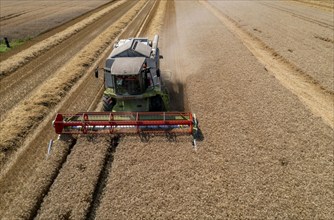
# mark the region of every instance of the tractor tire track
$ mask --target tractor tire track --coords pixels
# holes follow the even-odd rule
[[[18,25],[18,24],[26,22],[28,20],[32,19],[37,15],[40,19],[46,12],[44,7],[38,7],[38,8],[27,10],[17,13],[11,13],[0,17],[1,20],[0,23],[2,27],[6,26],[7,24],[14,25]],[[11,4],[10,7],[8,6],[4,8],[4,11],[10,10],[11,7],[22,7],[22,3],[19,3],[15,4]],[[7,20],[9,20],[20,16],[25,14],[28,14],[28,16],[24,18],[17,19],[16,21],[7,22]],[[59,4],[54,4],[53,7],[58,7],[56,6],[64,5],[64,3],[57,3]],[[29,15],[31,12],[35,12],[37,11],[41,11],[33,15]],[[52,12],[54,11],[53,9]]]
[[[108,143],[109,147],[107,151],[106,156],[103,163],[104,163],[99,176],[98,179],[94,192],[92,196],[92,201],[89,208],[87,213],[85,219],[89,220],[96,219],[96,212],[98,208],[100,205],[103,194],[103,192],[106,186],[108,175],[109,177],[112,168],[112,164],[114,159],[113,155],[115,152],[119,141],[119,137],[116,136],[111,138],[110,143]]]
[[[334,7],[334,5],[332,1],[327,1],[326,3],[326,1],[304,0],[291,0],[297,3],[308,5],[308,6],[313,7],[319,8],[323,10],[332,11],[333,11]]]
[[[19,15],[19,16],[12,16],[6,19],[2,19],[2,22],[0,23],[2,28],[4,28],[8,25],[14,26],[12,25],[18,26],[25,23],[28,20],[30,20],[37,16],[40,19],[44,19],[42,18],[48,17],[52,14],[57,14],[55,13],[59,12],[59,8],[55,8],[63,5],[65,6],[69,3],[63,2],[61,3],[60,3],[53,5],[54,9],[46,11],[43,7],[42,7],[38,9],[31,10],[27,12],[20,14]],[[9,20],[20,16],[21,15],[26,14],[34,11],[38,11],[37,13],[30,15],[28,14],[27,16],[13,20]]]
[[[11,199],[15,201],[15,206],[11,206],[6,209],[0,211],[4,213],[1,214],[4,219],[20,218],[21,219],[33,219],[34,216],[36,216],[44,197],[47,193],[52,184],[59,174],[62,167],[65,162],[70,154],[73,147],[76,143],[76,139],[69,139],[57,143],[57,147],[52,149],[52,154],[50,155],[45,154],[45,158],[34,171],[34,174],[26,177],[24,181],[20,182],[21,193],[16,196],[17,197]],[[35,194],[31,195],[32,190],[30,182],[34,183]],[[8,205],[12,201],[7,199],[6,201],[2,201],[0,203]],[[7,198],[4,195],[2,198],[4,200]]]
[[[29,12],[23,12],[21,13],[15,13],[7,15],[0,17],[0,18],[2,21],[9,20],[13,18],[15,18],[25,14]]]
[[[272,48],[271,48],[258,38],[241,28],[241,27],[238,23],[211,4],[204,1],[199,1],[209,10],[237,37],[239,38],[255,57],[263,64],[265,69],[276,77],[280,82],[284,86],[294,94],[316,115],[322,118],[325,123],[333,129],[334,127],[334,117],[333,113],[334,99],[334,92],[328,90],[322,86],[320,82],[319,82],[279,54]]]
[[[325,22],[305,16],[302,15],[285,8],[275,5],[268,3],[260,2],[260,4],[261,4],[268,7],[281,11],[285,12],[290,15],[298,18],[311,23],[316,24],[323,27],[333,30],[334,30],[334,25],[330,23]]]
[[[51,187],[49,192],[47,193],[35,219],[61,219],[65,218],[76,219],[84,219],[88,212],[96,184],[99,179],[98,177],[102,170],[109,146],[108,140],[101,138],[97,139],[86,137],[79,138],[73,150]]]

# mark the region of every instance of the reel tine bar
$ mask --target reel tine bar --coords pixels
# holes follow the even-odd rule
[[[192,113],[176,112],[99,112],[86,112],[88,113],[68,114],[57,114],[54,124],[55,130],[57,134],[123,134],[156,133],[161,133],[192,134],[194,125]]]

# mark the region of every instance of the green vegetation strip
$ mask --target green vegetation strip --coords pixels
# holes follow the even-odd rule
[[[5,42],[5,40],[1,40],[0,43],[0,53],[4,53],[12,49],[13,48],[14,48],[21,45],[30,40],[32,39],[29,36],[28,38],[22,39],[16,39],[9,42],[10,46],[10,48],[8,48]]]

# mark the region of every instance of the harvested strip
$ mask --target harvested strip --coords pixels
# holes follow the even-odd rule
[[[34,58],[53,47],[61,43],[61,42],[75,34],[87,26],[91,24],[103,16],[107,13],[116,8],[127,1],[125,0],[121,0],[110,6],[94,14],[82,21],[70,27],[65,30],[50,37],[44,40],[21,52],[15,55],[0,63],[0,79],[8,75]]]
[[[114,160],[110,174],[104,191],[102,200],[96,214],[96,219],[177,219],[178,213],[179,202],[194,204],[198,202],[194,195],[188,194],[186,197],[185,194],[198,186],[196,181],[199,177],[199,169],[201,165],[193,167],[193,164],[203,162],[203,166],[209,166],[209,164],[200,160],[198,154],[192,150],[188,137],[181,142],[167,142],[166,138],[162,137],[155,137],[147,143],[140,142],[138,138],[127,137],[121,141],[114,155]],[[197,219],[184,215],[183,218],[188,219]],[[189,211],[193,211],[196,207],[188,207]],[[180,192],[185,192],[179,198]]]
[[[9,192],[1,196],[0,209],[1,216],[5,219],[30,219],[36,215],[39,207],[43,200],[44,195],[48,192],[49,188],[58,174],[62,164],[66,161],[66,158],[70,151],[71,147],[74,143],[72,139],[69,142],[61,141],[54,144],[52,152],[40,165],[35,171],[34,175],[28,174],[25,180],[20,189],[20,194],[16,191],[13,193]],[[11,180],[7,180],[9,184]]]
[[[55,106],[68,93],[71,88],[86,72],[89,67],[104,50],[109,45],[110,45],[117,36],[136,15],[146,2],[143,0],[137,3],[132,10],[131,10],[123,16],[113,25],[88,45],[65,66],[56,73],[54,78],[49,79],[40,87],[38,91],[24,102],[17,105],[7,116],[2,122],[0,126],[0,165],[4,163],[9,154],[11,154],[20,144],[20,143],[31,130],[49,113],[51,108]]]
[[[97,140],[89,140],[83,137],[78,140],[67,161],[51,188],[40,209],[38,214],[37,219],[84,219],[88,212],[88,210],[91,204],[95,187],[98,182],[98,178],[103,167],[105,158],[110,144],[107,139],[100,138]]]

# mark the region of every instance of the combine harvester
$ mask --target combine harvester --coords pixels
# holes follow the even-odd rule
[[[159,53],[158,42],[159,38],[157,34],[152,42],[145,38],[133,38],[120,40],[115,44],[112,52],[106,61],[104,69],[104,80],[105,90],[103,96],[103,112],[88,112],[73,114],[57,114],[55,119],[53,125],[57,134],[115,134],[119,135],[136,134],[141,135],[158,134],[167,136],[184,134],[193,136],[193,144],[196,148],[196,140],[198,132],[198,123],[195,114],[187,112],[169,112],[169,96],[167,88],[164,85],[160,75],[159,61],[162,57]],[[95,72],[95,75],[98,79],[99,71],[98,67]]]

